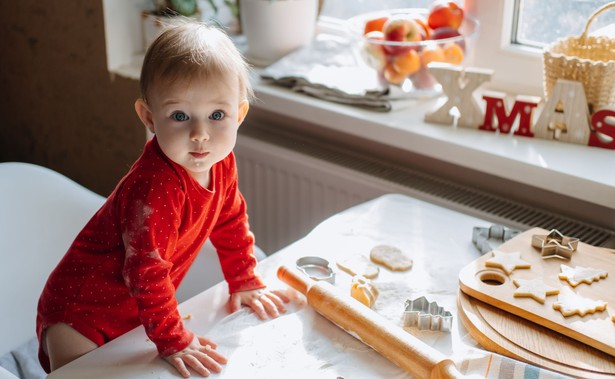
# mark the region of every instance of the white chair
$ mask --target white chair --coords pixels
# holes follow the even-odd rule
[[[52,170],[28,163],[7,162],[0,165],[0,357],[29,342],[35,337],[35,323],[37,302],[46,279],[84,225],[106,199]],[[219,263],[214,249],[208,240],[178,291],[177,297],[180,302],[223,280]],[[0,379],[4,378],[4,372],[0,369]],[[258,249],[258,258],[265,255]]]

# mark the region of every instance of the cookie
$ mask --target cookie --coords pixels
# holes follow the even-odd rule
[[[412,267],[413,263],[412,259],[407,256],[399,249],[395,247],[387,245],[379,245],[372,248],[370,252],[370,258],[372,262],[380,264],[389,269],[395,271],[404,271],[408,270]]]
[[[607,303],[601,300],[595,300],[579,296],[566,286],[558,296],[558,300],[553,303],[553,308],[560,311],[564,317],[568,317],[577,314],[582,317],[583,316],[597,312],[606,310]]]
[[[530,297],[543,305],[545,301],[547,296],[559,294],[559,289],[546,285],[542,279],[538,278],[529,280],[519,279],[514,279],[513,283],[518,287],[513,294],[514,297]]]
[[[508,253],[496,250],[492,250],[493,257],[485,262],[485,266],[490,267],[494,267],[503,269],[509,276],[514,269],[529,269],[531,266],[529,262],[525,261],[520,257],[521,253],[519,252],[512,252]]]
[[[584,267],[578,266],[574,268],[562,264],[560,265],[561,273],[558,275],[559,279],[566,280],[571,286],[575,287],[581,283],[590,284],[595,281],[606,278],[608,274],[606,271],[592,268],[590,267]]]
[[[379,294],[377,287],[368,279],[359,275],[353,277],[351,284],[351,296],[365,305],[371,308],[374,304]]]
[[[368,260],[365,256],[361,255],[353,255],[336,262],[336,264],[341,270],[346,272],[352,276],[361,275],[368,279],[372,279],[377,277],[379,273],[379,268]]]

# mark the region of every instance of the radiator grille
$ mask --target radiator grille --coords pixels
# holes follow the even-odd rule
[[[591,245],[613,247],[615,240],[614,231],[524,204],[456,183],[403,166],[361,155],[320,142],[276,132],[249,127],[242,131],[237,150],[240,174],[240,184],[250,206],[265,208],[252,210],[249,217],[264,216],[256,222],[252,221],[257,236],[262,236],[259,244],[267,251],[272,252],[301,237],[323,219],[348,207],[390,192],[401,193],[511,228],[522,230],[532,227],[540,227],[548,230],[556,228],[564,234],[574,236]]]

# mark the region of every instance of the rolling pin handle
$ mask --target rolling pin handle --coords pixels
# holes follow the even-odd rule
[[[305,275],[296,269],[290,268],[283,265],[278,268],[277,273],[278,278],[296,290],[306,295],[309,288],[312,284],[310,279]]]

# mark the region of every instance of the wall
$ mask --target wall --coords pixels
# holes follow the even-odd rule
[[[138,83],[132,80],[111,76],[107,70],[106,61],[104,22],[102,1],[62,0],[55,1],[22,0],[4,3],[0,15],[0,95],[0,161],[23,161],[50,167],[102,195],[107,196],[140,153],[145,140],[144,129],[134,112],[133,105],[138,95]]]

